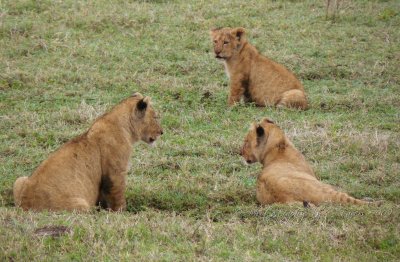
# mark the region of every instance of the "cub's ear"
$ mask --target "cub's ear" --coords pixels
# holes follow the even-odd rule
[[[238,41],[242,41],[241,40],[243,37],[245,33],[245,29],[241,27],[236,28],[232,29],[231,33],[236,37]]]
[[[148,105],[148,104],[145,100],[146,98],[139,100],[139,102],[137,104],[137,109],[140,111],[145,111]]]
[[[139,99],[143,99],[143,95],[141,93],[137,92],[133,92],[131,95],[131,97],[134,97]]]
[[[265,132],[263,127],[260,125],[258,125],[256,129],[257,137],[259,137],[259,138],[263,136],[264,136]]]
[[[210,37],[214,37],[216,33],[221,29],[219,28],[214,28],[209,31],[210,35]]]
[[[267,123],[275,124],[276,123],[272,120],[268,118],[264,118],[263,121]]]

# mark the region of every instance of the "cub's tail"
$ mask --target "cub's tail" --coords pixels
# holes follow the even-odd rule
[[[26,183],[28,179],[29,178],[25,176],[23,177],[19,177],[15,182],[13,186],[13,193],[15,206],[20,206],[22,201],[22,194],[25,188],[25,183]]]
[[[343,192],[338,191],[331,186],[323,183],[319,181],[309,181],[309,182],[303,192],[304,192],[305,199],[302,199],[303,201],[310,202],[316,205],[318,205],[323,202],[327,202],[347,204],[353,204],[360,205],[374,203],[372,202],[357,199]]]
[[[360,205],[367,204],[371,203],[363,200],[361,200],[357,199],[345,193],[337,191],[331,188],[332,189],[329,189],[325,192],[326,196],[326,198],[325,196],[327,202],[332,202],[349,204],[353,204]]]

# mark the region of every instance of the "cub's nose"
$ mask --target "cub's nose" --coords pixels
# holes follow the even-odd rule
[[[163,130],[161,128],[160,133],[160,135],[163,135]]]

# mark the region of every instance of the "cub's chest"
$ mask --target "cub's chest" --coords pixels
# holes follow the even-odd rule
[[[222,61],[222,62],[224,66],[225,72],[228,78],[230,79],[230,74],[228,66],[226,61]]]

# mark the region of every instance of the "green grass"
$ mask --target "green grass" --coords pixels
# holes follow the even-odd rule
[[[64,1],[2,0],[0,7],[0,260],[140,260],[252,260],[394,261],[400,258],[400,5],[396,0],[378,1],[345,1],[333,19],[326,16],[324,1],[116,1]],[[134,148],[126,195],[129,209],[122,213],[95,212],[88,214],[23,212],[13,207],[12,185],[17,177],[28,175],[53,151],[63,143],[86,130],[97,116],[134,91],[152,96],[161,115],[165,133],[154,149],[140,142]],[[244,136],[251,122],[265,116],[274,119],[309,160],[321,179],[359,198],[369,197],[386,201],[381,207],[364,207],[325,205],[310,209],[294,206],[275,205],[268,207],[258,207],[255,198],[255,179],[261,165],[244,166],[238,153]],[[208,30],[220,26],[244,26],[247,30],[249,39],[262,53],[283,64],[295,72],[304,84],[312,107],[304,112],[286,109],[258,108],[247,104],[227,109],[228,82],[222,66],[213,57]],[[69,227],[72,232],[58,237],[38,236],[35,230],[52,225]]]

